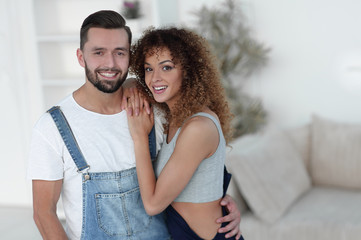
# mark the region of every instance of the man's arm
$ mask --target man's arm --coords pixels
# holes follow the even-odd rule
[[[68,239],[60,221],[56,213],[57,205],[60,196],[62,185],[62,180],[52,181],[37,180],[33,180],[32,184],[33,186],[33,200],[34,220],[43,238],[44,239],[59,240]]]

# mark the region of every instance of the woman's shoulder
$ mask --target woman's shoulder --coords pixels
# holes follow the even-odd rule
[[[218,134],[217,128],[214,122],[215,120],[218,121],[218,118],[216,114],[210,111],[206,111],[208,112],[200,112],[193,115],[186,121],[182,127],[181,132],[187,132],[191,133],[192,136],[197,137],[209,137],[209,135]]]
[[[190,117],[188,119],[185,123],[185,124],[193,122],[195,124],[206,124],[206,125],[211,123],[218,124],[215,122],[219,122],[219,120],[218,116],[214,112],[207,108],[200,112],[194,114]]]

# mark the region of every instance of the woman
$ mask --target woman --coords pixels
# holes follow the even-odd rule
[[[231,116],[219,78],[218,72],[206,41],[196,34],[186,29],[170,28],[147,30],[142,37],[133,47],[134,54],[132,59],[131,70],[136,76],[146,96],[150,97],[149,101],[158,106],[165,116],[165,140],[154,166],[155,175],[149,153],[148,135],[154,123],[153,114],[148,115],[144,109],[140,111],[139,117],[128,114],[128,124],[134,143],[138,180],[144,207],[149,215],[155,215],[166,209],[168,229],[174,239],[226,239],[225,233],[216,233],[220,226],[215,220],[226,214],[225,210],[219,203],[226,189],[223,189],[225,148],[232,135],[230,123]],[[128,104],[134,104],[134,98]]]

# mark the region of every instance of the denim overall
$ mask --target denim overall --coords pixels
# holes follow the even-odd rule
[[[83,208],[83,215],[81,239],[88,240],[94,239],[129,240],[155,240],[170,239],[163,214],[152,216],[147,215],[142,202],[135,168],[125,170],[117,172],[88,172],[89,167],[82,154],[66,119],[59,107],[55,106],[48,111],[51,115],[78,170],[82,174]],[[149,136],[151,158],[154,159],[156,155],[155,131],[154,126]]]

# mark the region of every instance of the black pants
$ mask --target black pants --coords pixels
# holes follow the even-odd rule
[[[173,240],[202,240],[189,226],[180,214],[179,214],[170,204],[166,210],[167,218],[167,224],[168,230],[172,236]],[[229,174],[225,166],[224,171],[224,182],[223,191],[224,191],[223,198],[225,195],[231,178],[231,174]],[[217,233],[213,239],[214,240],[226,240],[224,239],[234,240],[236,237],[229,238],[225,238],[226,233]],[[222,207],[222,212],[223,216],[227,215],[226,207]],[[222,223],[222,227],[226,226],[229,223]],[[244,240],[242,236],[241,236],[240,240]]]

